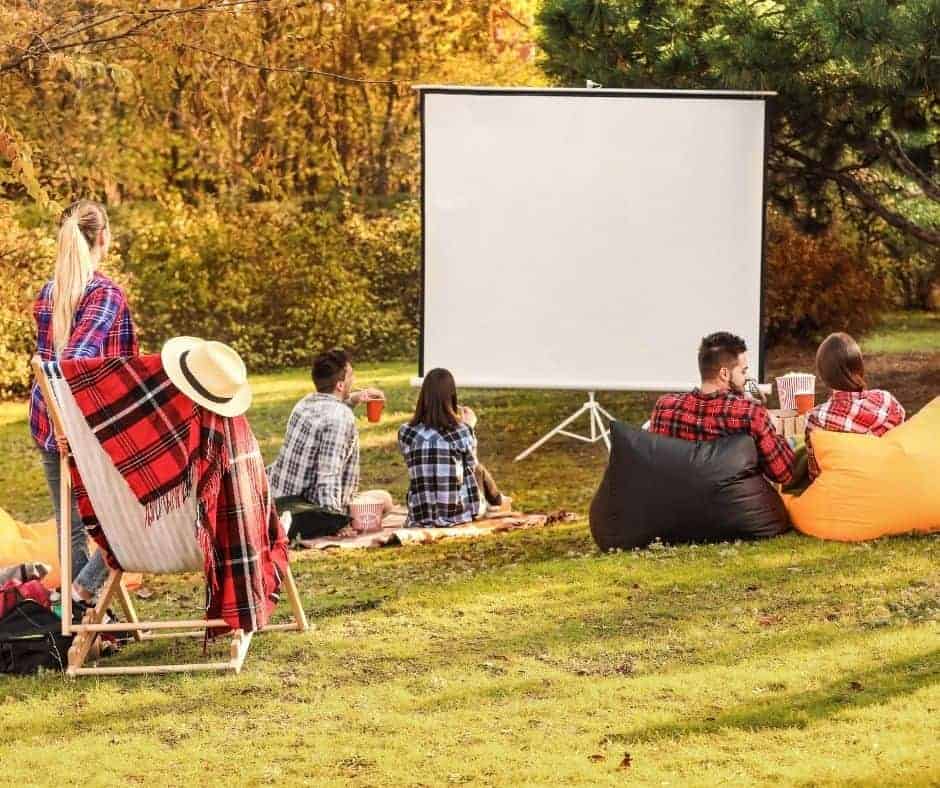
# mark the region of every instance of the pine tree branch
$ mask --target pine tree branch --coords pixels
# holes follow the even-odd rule
[[[940,202],[940,182],[934,181],[908,157],[897,134],[892,131],[882,134],[882,142],[885,146],[887,155],[891,162],[902,172],[918,184],[925,196],[936,202]]]
[[[822,179],[832,182],[851,195],[862,205],[880,217],[883,221],[910,236],[935,246],[940,246],[940,228],[925,227],[911,221],[888,207],[855,180],[843,171],[831,169],[821,163],[790,146],[779,142],[774,145],[775,150],[788,158],[801,164],[804,170]],[[771,168],[793,175],[795,168],[771,164]]]

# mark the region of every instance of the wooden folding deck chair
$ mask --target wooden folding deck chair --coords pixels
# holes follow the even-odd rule
[[[32,367],[48,410],[55,436],[64,436],[69,442],[69,450],[61,452],[61,512],[60,545],[62,616],[62,634],[75,636],[68,654],[67,676],[187,672],[203,670],[240,672],[253,635],[240,629],[233,630],[229,661],[169,665],[84,667],[98,634],[106,632],[130,632],[136,641],[164,638],[202,636],[207,628],[228,627],[223,619],[140,621],[119,570],[111,570],[94,608],[89,608],[80,624],[72,624],[71,515],[72,486],[69,465],[69,451],[74,458],[101,526],[116,557],[125,571],[158,574],[203,571],[203,556],[196,540],[194,524],[196,519],[195,496],[147,528],[131,527],[131,522],[141,516],[142,507],[97,440],[79,410],[65,381],[50,379],[38,355],[32,359]],[[261,631],[284,630],[307,631],[308,624],[289,565],[282,584],[294,616],[290,622],[265,626]],[[127,622],[103,623],[106,611],[115,598],[125,614]]]

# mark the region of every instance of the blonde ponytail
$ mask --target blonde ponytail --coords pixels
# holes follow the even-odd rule
[[[96,261],[92,251],[97,242],[100,230],[108,225],[107,215],[102,206],[89,200],[79,200],[64,210],[58,235],[57,254],[53,284],[53,318],[52,322],[54,350],[57,356],[67,345],[71,335],[75,314],[94,274]]]

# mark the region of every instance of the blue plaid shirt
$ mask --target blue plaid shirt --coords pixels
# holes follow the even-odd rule
[[[480,495],[475,476],[477,442],[473,430],[462,423],[455,429],[441,433],[422,424],[414,426],[406,423],[400,428],[398,437],[399,447],[409,472],[409,488],[407,498],[409,516],[408,525],[446,527],[469,522],[480,513]]]
[[[356,492],[359,481],[360,465],[358,432],[352,408],[331,394],[314,393],[299,401],[295,406],[289,418],[284,443],[275,461],[268,469],[270,484],[275,497],[302,496],[312,503],[338,513],[346,513],[350,501]]]
[[[99,272],[95,272],[75,312],[71,334],[68,342],[59,355],[59,360],[103,357],[126,357],[138,355],[138,340],[124,293],[117,284]],[[53,330],[53,282],[49,281],[43,286],[33,308],[37,329],[37,353],[43,361],[52,361],[55,357]],[[40,448],[48,452],[56,451],[52,427],[38,384],[34,383],[31,391],[30,410],[30,423],[32,436]]]

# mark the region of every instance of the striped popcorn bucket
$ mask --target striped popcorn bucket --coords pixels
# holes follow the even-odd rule
[[[361,533],[381,530],[384,506],[382,501],[371,500],[366,498],[359,501],[352,501],[349,506],[349,512],[352,519],[350,525],[354,530]]]
[[[785,375],[776,378],[778,397],[781,410],[797,410],[796,396],[801,395],[813,395],[815,391],[815,375],[808,373],[789,372]]]

